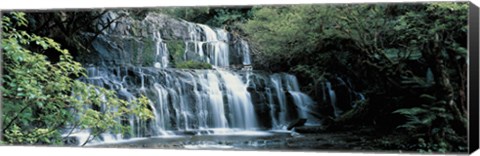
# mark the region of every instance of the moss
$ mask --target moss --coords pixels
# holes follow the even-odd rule
[[[154,41],[150,39],[146,39],[143,43],[144,44],[143,49],[138,49],[138,50],[143,52],[140,54],[142,57],[142,58],[141,62],[140,62],[142,66],[153,66],[153,63],[154,65],[156,55],[154,54],[156,53],[155,48],[155,43]]]
[[[186,61],[182,62],[178,62],[176,65],[176,68],[187,69],[210,69],[213,67],[210,64],[202,62],[192,61]]]
[[[177,64],[175,63],[183,62],[183,56],[185,52],[185,42],[180,40],[174,40],[172,41],[168,41],[166,42],[171,58],[173,58],[172,63]]]
[[[132,59],[131,57],[132,63],[132,64],[136,65],[145,66],[153,66],[155,62],[156,58],[156,43],[154,39],[150,38],[142,38],[140,41],[136,40],[127,39],[125,42],[126,46],[126,50],[131,53]],[[179,62],[183,62],[183,56],[185,49],[184,42],[182,41],[167,41],[167,47],[171,56],[169,57],[173,58],[172,63]]]
[[[174,40],[172,41],[167,41],[167,47],[169,51],[170,55],[172,59],[172,62],[176,68],[187,69],[211,69],[212,67],[210,64],[202,62],[195,61],[189,60],[191,61],[185,61],[183,57],[184,57],[185,51],[186,49],[185,42],[180,40]]]
[[[185,53],[185,43],[182,41],[178,41],[179,40],[175,41],[168,41],[167,43],[167,47],[171,55],[173,55],[174,59],[180,61],[183,59],[184,51]]]
[[[141,30],[137,28],[140,28],[139,24],[137,22],[133,22],[135,23],[132,23],[132,27],[133,28],[129,29],[130,33],[134,36],[139,36],[139,31]]]
[[[125,39],[124,41],[123,39],[124,53],[128,54],[124,57],[128,57],[130,56],[132,58],[125,58],[126,60],[130,60],[132,64],[137,64],[138,60],[138,56],[136,55],[140,55],[138,53],[138,48],[139,50],[137,43],[132,39]]]

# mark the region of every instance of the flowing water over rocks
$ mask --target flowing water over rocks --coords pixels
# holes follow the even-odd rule
[[[283,144],[270,138],[284,137],[292,135],[286,129],[289,123],[299,118],[307,119],[306,125],[321,125],[322,119],[318,113],[318,103],[305,93],[301,91],[297,78],[293,75],[285,73],[270,73],[251,69],[251,60],[248,42],[224,30],[169,17],[164,15],[151,13],[142,20],[136,20],[127,16],[115,22],[92,42],[94,52],[87,55],[80,60],[87,68],[88,77],[81,78],[82,81],[116,91],[121,99],[132,100],[141,95],[147,96],[150,101],[150,107],[155,117],[147,121],[141,121],[137,116],[129,116],[127,121],[117,121],[131,126],[129,136],[106,133],[88,144],[92,145],[112,143],[119,144],[123,141],[140,142],[144,140],[151,142],[168,142],[168,140],[182,140],[182,147],[200,148],[207,145],[235,144],[236,147]],[[342,111],[336,104],[338,98],[330,82],[326,81],[323,86],[323,102],[329,102],[334,109],[335,117]],[[185,61],[193,61],[211,64],[214,69],[179,69],[174,67],[179,63]],[[99,25],[127,13],[123,12],[109,12],[99,21]],[[69,136],[77,139],[79,143],[86,140],[88,136],[88,130],[80,130]],[[238,141],[227,143],[218,143],[219,140],[227,138]],[[257,142],[251,140],[265,140],[265,142]],[[85,33],[86,37],[93,35]]]

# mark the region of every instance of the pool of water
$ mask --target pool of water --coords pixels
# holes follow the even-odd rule
[[[280,148],[285,147],[285,138],[290,137],[291,133],[288,131],[230,131],[230,132],[214,131],[218,133],[195,135],[179,135],[157,136],[145,138],[138,138],[113,142],[98,143],[86,145],[92,147],[133,147],[156,148],[170,148],[193,149],[260,149],[264,148],[268,149],[273,148]]]

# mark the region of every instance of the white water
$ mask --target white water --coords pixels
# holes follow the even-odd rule
[[[215,128],[227,128],[228,126],[228,122],[225,115],[224,102],[222,97],[223,97],[222,93],[220,89],[220,85],[221,83],[216,74],[209,72],[207,76],[206,82],[201,82],[204,83],[208,83],[208,86],[203,86],[209,89],[208,90],[207,93],[209,97],[208,99],[210,102],[210,106],[208,107],[212,108],[208,111],[203,112],[200,114],[205,114],[210,113],[212,114],[211,119],[212,117],[213,122],[212,126]],[[204,127],[207,128],[209,127]]]
[[[272,88],[274,89],[277,97],[277,101],[280,108],[278,115],[279,114],[277,117],[276,115],[272,116],[273,122],[276,124],[272,126],[277,128],[281,127],[285,127],[285,124],[287,124],[288,114],[286,102],[286,97],[284,89],[283,91],[283,86],[281,76],[280,74],[275,74],[271,75],[270,79],[273,84]],[[273,110],[271,111],[275,111],[277,110]]]
[[[229,67],[230,63],[229,59],[229,43],[230,39],[228,35],[228,32],[222,29],[213,29],[206,25],[200,24],[190,24],[188,29],[190,37],[190,40],[186,41],[185,44],[187,48],[184,57],[185,60],[189,60],[194,59],[187,56],[187,52],[197,54],[201,61],[211,64],[216,67],[223,67],[221,68]],[[194,49],[190,49],[191,46]]]
[[[336,95],[334,91],[333,89],[332,91],[332,87],[330,82],[326,82],[327,90],[328,94],[330,98],[330,103],[333,109],[334,109],[334,113],[335,117],[338,117],[339,116],[341,112],[340,112],[341,110],[337,107],[336,102]]]
[[[284,131],[290,122],[298,118],[312,118],[307,112],[316,110],[310,110],[309,106],[316,104],[309,96],[301,92],[296,76],[283,73],[265,75],[264,86],[259,85],[250,77],[258,75],[251,70],[243,71],[230,70],[231,62],[239,62],[247,67],[251,67],[250,49],[247,42],[240,39],[236,48],[231,49],[232,40],[227,32],[222,29],[213,29],[205,25],[191,23],[188,28],[190,40],[185,40],[185,51],[184,60],[198,59],[214,66],[214,70],[185,70],[170,68],[169,52],[167,46],[168,42],[164,42],[159,32],[152,34],[156,44],[155,62],[153,67],[87,67],[88,78],[82,78],[84,82],[113,89],[122,97],[128,101],[133,100],[140,95],[146,95],[149,99],[154,118],[145,122],[134,116],[128,116],[128,123],[131,128],[131,138],[154,137],[166,137],[189,134],[202,135],[231,135],[236,134],[247,135],[264,134],[261,132],[271,130]],[[269,108],[264,115],[271,124],[266,125],[260,120],[257,107],[262,103],[254,103],[254,98],[250,89],[256,90],[264,88],[266,92],[256,92],[256,94],[265,94],[265,102]],[[117,134],[104,133],[102,139],[94,142],[114,142],[125,138]],[[237,54],[241,54],[240,60],[231,60],[230,55],[236,49]],[[335,92],[328,86],[333,105],[335,101]],[[83,133],[79,133],[78,137],[84,140]],[[196,54],[198,58],[193,57],[189,54]],[[296,108],[296,110],[289,110],[289,108]]]
[[[287,84],[287,89],[291,96],[292,96],[293,100],[294,103],[297,108],[297,112],[298,112],[300,118],[304,118],[307,119],[307,124],[315,124],[315,121],[313,117],[309,115],[310,107],[311,106],[315,104],[315,102],[306,94],[300,91],[300,88],[296,77],[292,75],[288,75],[286,76],[288,85]]]
[[[169,63],[169,54],[166,43],[164,43],[160,33],[158,32],[157,31],[154,35],[154,39],[156,40],[156,47],[155,60],[154,67],[159,68],[167,68]]]
[[[160,85],[156,83],[155,82],[154,87],[157,92],[158,98],[158,102],[152,102],[153,114],[154,112],[155,120],[157,122],[154,122],[155,126],[152,126],[154,130],[154,132],[157,132],[156,135],[167,135],[170,133],[166,132],[167,126],[167,120],[170,115],[170,114],[167,103],[168,97],[167,98],[168,91]]]
[[[222,75],[226,89],[228,104],[230,108],[232,125],[231,123],[231,128],[252,129],[256,128],[257,124],[256,117],[254,113],[253,104],[251,101],[250,95],[247,91],[247,88],[245,83],[241,81],[240,77],[231,72],[219,70],[218,72]]]
[[[251,63],[250,56],[250,52],[249,48],[250,50],[248,43],[244,40],[240,40],[241,44],[241,49],[243,56],[243,65],[250,65]]]

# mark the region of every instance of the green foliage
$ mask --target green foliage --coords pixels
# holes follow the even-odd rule
[[[62,49],[60,45],[52,39],[31,34],[16,28],[28,26],[23,13],[15,12],[2,17],[2,45],[4,69],[1,91],[3,98],[2,120],[3,124],[3,141],[7,144],[62,144],[60,129],[69,126],[91,129],[94,137],[107,130],[113,130],[120,133],[125,127],[115,120],[121,116],[131,114],[137,114],[145,120],[152,117],[152,113],[148,109],[148,100],[140,98],[129,103],[117,98],[115,92],[81,82],[73,78],[85,75],[85,70],[80,63],[74,61],[68,50]],[[59,55],[59,62],[51,62],[45,53],[55,53]],[[103,111],[94,108],[105,107]],[[39,51],[31,51],[32,48]]]
[[[184,55],[185,51],[185,45],[184,41],[169,41],[166,43],[167,47],[167,48],[170,54],[173,58],[172,63],[175,64],[177,62],[182,62],[183,60]]]
[[[458,136],[464,133],[462,127],[466,126],[465,115],[466,102],[465,98],[466,88],[466,67],[467,19],[468,3],[438,2],[440,3],[406,4],[371,4],[275,6],[254,8],[253,17],[241,26],[251,42],[254,55],[254,67],[270,70],[290,71],[302,76],[303,81],[311,84],[330,75],[340,75],[348,77],[355,81],[353,86],[359,86],[367,91],[366,95],[374,97],[385,96],[402,100],[419,98],[418,95],[422,95],[423,102],[418,104],[403,104],[399,102],[376,103],[368,105],[369,116],[381,116],[383,109],[389,109],[404,116],[409,120],[398,127],[410,130],[416,134],[422,134],[425,142],[432,151],[440,151],[457,149],[453,143],[457,145],[466,143],[452,139],[442,140],[446,135]]]
[[[254,44],[263,46],[258,46],[260,53],[259,54],[262,59],[268,59],[264,62],[278,63],[276,62],[284,62],[285,60],[297,56],[294,54],[307,53],[314,51],[316,46],[314,45],[319,41],[318,34],[314,32],[317,26],[314,26],[323,23],[320,19],[328,17],[327,6],[293,6],[288,8],[270,7],[263,7],[255,12],[253,19],[248,21],[243,27],[245,31],[249,36]],[[311,20],[316,20],[310,23],[315,25],[306,24]]]
[[[276,68],[290,70],[313,80],[323,77],[324,72],[328,70],[328,64],[335,60],[332,56],[336,57],[345,54],[342,50],[343,45],[339,43],[345,36],[336,26],[339,7],[330,5],[296,5],[294,6],[282,6],[262,7],[254,8],[253,17],[242,26],[243,29],[248,36],[252,45],[254,56],[254,65],[258,68],[277,70]]]
[[[403,115],[407,118],[407,122],[397,127],[398,128],[407,130],[410,134],[419,138],[418,146],[417,148],[419,152],[439,152],[444,153],[452,150],[452,148],[445,136],[457,136],[456,132],[452,130],[452,125],[446,124],[452,122],[454,118],[453,114],[448,111],[446,105],[445,101],[437,101],[435,97],[423,93],[420,97],[423,102],[429,102],[431,103],[421,105],[417,107],[399,109],[393,112],[394,113]]]
[[[319,6],[311,5],[277,6],[256,8],[252,19],[245,23],[242,27],[247,34],[256,49],[257,64],[267,67],[287,65],[296,69],[295,65],[300,64],[319,67],[333,61],[347,61],[342,63],[346,65],[354,63],[359,59],[367,59],[374,64],[401,64],[407,60],[417,60],[421,58],[421,44],[426,44],[420,41],[433,40],[434,34],[440,31],[451,35],[445,44],[453,47],[446,47],[462,54],[466,54],[465,45],[452,42],[464,36],[466,28],[466,3],[434,3],[427,5],[386,5],[382,4],[374,5],[323,5]],[[430,23],[417,24],[415,23],[430,22]],[[433,18],[435,21],[428,20]]]
[[[432,3],[424,7],[422,11],[409,11],[399,17],[399,23],[393,28],[397,31],[404,32],[398,34],[400,39],[407,41],[405,44],[409,44],[413,46],[421,47],[422,44],[426,44],[432,41],[442,41],[442,45],[446,49],[454,50],[461,57],[466,57],[466,51],[464,43],[460,42],[467,30],[467,19],[468,3]]]
[[[405,128],[410,131],[417,129],[428,127],[432,127],[435,120],[440,117],[451,120],[454,119],[452,115],[447,113],[445,108],[444,106],[442,107],[430,107],[428,108],[418,107],[399,109],[393,112],[394,113],[402,114],[403,115],[407,117],[408,121],[408,122],[397,127],[400,128]]]
[[[167,8],[160,8],[155,11],[166,14],[183,19],[189,21],[206,24],[215,27],[223,27],[229,30],[234,29],[238,29],[236,22],[244,22],[251,17],[251,7],[226,8],[228,7],[193,7],[195,8],[187,7],[177,7],[179,8],[172,7]]]
[[[240,29],[238,23],[243,23],[245,22],[252,17],[252,12],[251,8],[246,7],[248,8],[215,8],[213,9],[214,15],[214,17],[210,20],[205,23],[207,24],[216,27],[223,27],[228,30],[236,30]]]
[[[174,64],[175,68],[188,69],[210,69],[212,68],[211,64],[210,64],[203,62],[194,61],[190,60],[188,61],[184,61],[185,48],[186,48],[185,42],[181,41],[168,41],[166,44],[170,54],[173,58],[172,63]]]
[[[200,62],[194,61],[188,60],[190,61],[179,62],[176,64],[176,68],[187,69],[212,69],[212,65],[204,62]]]
[[[142,56],[141,65],[146,66],[153,66],[154,62],[155,62],[156,54],[155,43],[152,41],[148,41],[148,40],[144,42],[145,45],[141,47],[144,47],[144,49],[136,49],[138,50],[137,55],[141,55]]]
[[[155,10],[157,12],[170,15],[176,17],[181,18],[185,20],[190,21],[201,23],[202,23],[206,22],[209,18],[208,15],[210,12],[210,8],[208,7],[192,7],[194,8],[186,7],[168,7],[164,8],[160,8]]]
[[[152,39],[147,39],[143,38],[139,40],[134,39],[130,39],[126,38],[128,39],[122,39],[124,45],[128,45],[125,50],[126,51],[130,54],[132,63],[135,65],[142,66],[153,66],[156,58],[156,52],[155,41]]]
[[[427,62],[430,68],[432,68],[436,86],[441,89],[437,90],[433,95],[422,95],[421,97],[426,103],[420,106],[404,109],[400,109],[395,112],[406,116],[410,121],[400,126],[421,133],[430,134],[423,136],[428,147],[420,148],[424,151],[433,151],[444,152],[451,149],[449,142],[456,141],[452,139],[444,139],[448,136],[457,136],[459,132],[464,133],[461,127],[466,127],[465,118],[466,114],[461,114],[458,109],[466,109],[466,101],[454,100],[452,95],[456,94],[456,99],[465,98],[461,93],[465,91],[466,80],[465,69],[462,64],[466,64],[466,49],[467,15],[468,7],[468,3],[431,3],[420,8],[422,11],[416,10],[407,12],[403,15],[399,17],[399,21],[394,30],[404,32],[397,36],[404,41],[402,44],[407,44],[412,47],[418,47],[422,48],[422,56]],[[464,126],[452,126],[453,122]],[[444,69],[445,65],[453,67],[449,69]],[[439,60],[443,60],[439,64]]]

